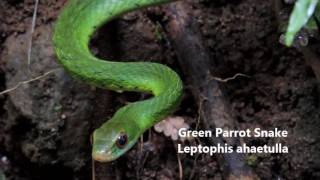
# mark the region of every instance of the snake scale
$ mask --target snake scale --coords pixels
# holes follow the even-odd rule
[[[91,52],[88,45],[92,36],[97,29],[107,22],[120,16],[128,12],[141,9],[145,7],[158,5],[173,1],[167,0],[69,0],[59,16],[54,28],[54,33],[53,37],[54,47],[59,62],[70,75],[91,85],[111,90],[120,91],[131,91],[151,93],[153,96],[148,99],[131,103],[120,108],[113,116],[113,117],[93,132],[93,142],[92,155],[93,159],[102,162],[106,162],[115,160],[131,148],[142,134],[156,123],[175,111],[180,102],[182,94],[182,82],[177,74],[167,66],[156,63],[146,62],[121,62],[100,59],[94,56]]]

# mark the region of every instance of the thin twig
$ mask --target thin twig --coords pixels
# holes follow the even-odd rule
[[[217,81],[225,83],[231,80],[233,80],[237,78],[239,76],[249,78],[250,78],[252,77],[245,74],[239,73],[235,74],[234,76],[223,79],[218,77],[211,77],[210,80],[212,80],[212,79]]]
[[[143,152],[143,149],[144,139],[142,134],[140,137],[140,147],[139,145],[140,150],[140,154],[144,153]]]
[[[92,180],[96,180],[95,169],[95,162],[93,158],[91,158],[92,168]]]
[[[35,0],[35,5],[33,15],[31,27],[30,37],[28,47],[28,55],[27,59],[28,67],[29,72],[31,72],[30,68],[31,60],[32,47],[33,41],[33,34],[35,30],[35,27],[37,15],[39,0]]]
[[[182,180],[183,178],[183,170],[181,160],[178,152],[176,153],[177,155],[178,164],[179,172],[179,179]],[[172,141],[174,146],[177,152],[176,144],[172,139]]]
[[[0,95],[3,95],[11,92],[15,90],[22,85],[30,83],[34,81],[39,80],[45,77],[54,72],[55,72],[61,68],[57,68],[59,69],[54,69],[43,74],[43,75],[35,77],[35,78],[29,80],[23,81],[22,81],[18,83],[13,87],[5,90],[1,92],[0,91]]]
[[[193,162],[193,166],[192,170],[188,179],[191,180],[193,179],[195,172],[197,164],[198,157],[201,155],[198,153],[197,153]]]

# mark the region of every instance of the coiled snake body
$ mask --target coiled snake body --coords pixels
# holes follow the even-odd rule
[[[114,160],[123,154],[133,146],[142,133],[151,127],[157,122],[172,113],[179,104],[182,93],[182,83],[178,75],[168,67],[160,64],[147,62],[120,62],[101,60],[92,55],[88,46],[92,34],[103,24],[127,12],[142,8],[147,6],[156,5],[171,1],[167,0],[70,0],[60,15],[55,25],[54,35],[53,39],[55,50],[60,64],[73,76],[84,81],[89,84],[99,87],[119,91],[135,91],[152,93],[154,96],[149,99],[132,103],[125,106],[119,109],[110,120],[109,120],[93,132],[93,146],[92,153],[93,159],[103,162]]]

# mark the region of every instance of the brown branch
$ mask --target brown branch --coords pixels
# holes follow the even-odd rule
[[[183,70],[190,78],[190,82],[193,87],[192,91],[194,95],[201,104],[202,108],[200,115],[204,125],[204,128],[213,131],[217,128],[230,129],[236,129],[237,125],[236,121],[233,117],[229,103],[224,96],[218,83],[210,74],[210,68],[214,68],[211,61],[208,51],[204,46],[201,38],[201,34],[198,25],[194,20],[195,19],[192,14],[192,10],[186,2],[178,2],[171,5],[164,11],[169,18],[169,21],[165,28],[168,34],[168,38],[171,42],[178,56],[179,62]],[[245,164],[245,157],[241,154],[235,152],[230,154],[216,154],[223,171],[225,179],[244,179],[248,180],[254,179],[258,179],[257,175]],[[240,139],[236,138],[230,138],[226,139],[220,138],[210,138],[209,143],[211,145],[222,144],[226,143],[234,147],[240,144]]]

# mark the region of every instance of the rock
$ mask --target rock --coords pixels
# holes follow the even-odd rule
[[[77,170],[83,167],[85,163],[90,159],[90,143],[89,139],[91,131],[90,127],[92,115],[94,112],[94,105],[95,91],[87,85],[73,79],[61,69],[41,79],[22,86],[11,92],[7,98],[6,107],[8,111],[5,130],[8,134],[5,143],[8,152],[16,153],[19,152],[25,156],[33,163],[46,165],[59,163]],[[28,72],[27,57],[27,53],[29,34],[27,33],[16,36],[9,36],[4,44],[5,48],[2,59],[5,60],[6,86],[8,88],[15,86],[18,82],[28,80],[40,75],[53,69],[60,67],[57,63],[54,53],[51,40],[52,28],[49,24],[37,28],[34,35],[30,69],[32,73]]]

